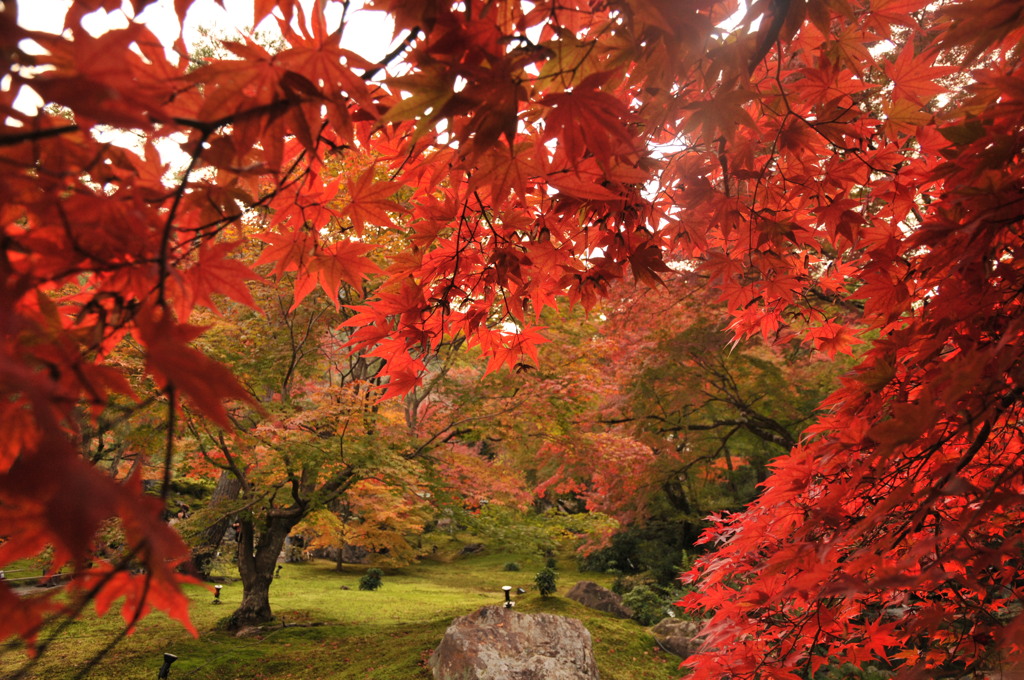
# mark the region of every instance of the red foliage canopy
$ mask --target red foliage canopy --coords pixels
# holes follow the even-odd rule
[[[319,285],[334,299],[339,285],[378,275],[370,256],[387,265],[377,293],[357,308],[355,346],[387,360],[390,396],[412,389],[432,348],[460,333],[481,347],[493,367],[513,366],[542,340],[535,318],[558,295],[588,306],[622,275],[655,285],[670,258],[698,261],[729,303],[737,334],[807,342],[832,353],[868,342],[861,362],[796,449],[780,461],[760,500],[709,537],[718,548],[695,572],[700,590],[690,602],[713,610],[708,649],[693,660],[698,677],[791,677],[829,661],[897,658],[904,672],[976,667],[992,649],[1016,650],[1023,464],[1020,431],[1024,315],[1020,315],[1024,81],[1020,72],[1024,11],[1017,0],[756,0],[736,28],[725,28],[735,0],[373,1],[394,18],[399,47],[380,65],[342,48],[323,11],[288,0],[254,2],[257,21],[274,12],[288,47],[273,55],[252,41],[230,46],[234,56],[191,70],[183,43],[168,51],[138,22],[92,37],[78,22],[95,7],[119,9],[121,0],[76,2],[61,36],[28,32],[16,24],[17,3],[7,0],[0,11],[0,387],[0,490],[0,566],[50,545],[105,602],[132,589],[184,619],[172,569],[186,551],[135,482],[117,482],[82,460],[76,447],[83,423],[104,413],[112,393],[132,393],[108,357],[128,335],[144,349],[156,392],[166,401],[169,459],[179,399],[226,425],[223,401],[248,397],[230,373],[190,345],[201,330],[187,324],[193,305],[212,306],[218,294],[249,304],[244,282],[255,274],[231,256],[233,242],[256,238],[266,244],[260,262],[296,276],[296,300]],[[97,529],[109,517],[119,517],[144,577],[110,577],[110,567],[85,568]],[[32,636],[49,602],[18,599],[0,582],[0,636]],[[324,161],[336,153],[362,159],[362,171],[332,180]],[[56,106],[28,115],[13,105],[24,88]],[[138,132],[136,145],[114,145],[101,133],[111,127]],[[186,167],[171,169],[156,143],[180,145]],[[393,230],[397,246],[373,250],[370,230]]]

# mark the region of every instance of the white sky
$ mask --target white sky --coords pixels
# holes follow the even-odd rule
[[[223,0],[225,7],[221,7],[215,0],[195,0],[186,15],[183,30],[185,44],[193,44],[202,39],[196,28],[200,26],[215,34],[232,35],[240,28],[251,26],[253,22],[252,0]],[[360,3],[354,2],[347,17],[342,45],[371,61],[380,61],[392,48],[393,21],[381,12],[357,9]],[[18,3],[18,24],[27,29],[52,33],[60,33],[66,13],[73,0],[31,0]],[[177,37],[178,24],[173,11],[174,0],[158,0],[143,11],[139,18],[165,44],[171,44]],[[111,29],[127,25],[126,13],[131,14],[130,4],[125,2],[123,10],[110,13],[97,11],[84,18],[83,25],[87,31],[96,35]],[[35,111],[43,103],[34,94],[23,90],[16,103],[17,108],[26,111]],[[325,12],[329,28],[337,25],[341,16],[341,3],[328,2]],[[277,34],[277,21],[268,17],[256,29]],[[316,0],[299,0],[303,6],[308,7]]]
[[[252,0],[223,0],[226,10],[213,0],[195,0],[185,16],[184,38],[187,45],[196,42],[201,38],[196,29],[197,25],[229,36],[237,28],[251,26],[253,22]],[[389,52],[392,41],[393,23],[381,12],[358,9],[358,1],[350,8],[342,45],[373,61],[377,61]],[[18,23],[26,28],[54,33],[59,32],[71,0],[33,0],[18,4]],[[173,11],[173,0],[157,0],[141,13],[140,20],[164,42],[170,44],[177,36],[177,23]],[[86,29],[95,34],[126,24],[125,12],[131,13],[130,4],[125,1],[124,10],[108,13],[99,10],[87,16],[83,23]],[[328,2],[325,12],[329,26],[339,21],[342,9],[340,2]],[[276,20],[268,18],[256,28],[276,32]],[[300,4],[308,8],[314,0],[300,0]]]

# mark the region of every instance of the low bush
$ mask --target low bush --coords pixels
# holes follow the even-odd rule
[[[651,588],[645,585],[638,585],[623,596],[622,600],[624,605],[630,608],[633,612],[633,619],[644,626],[653,625],[661,620],[667,615],[666,611],[667,605],[663,596]]]
[[[374,568],[367,569],[367,572],[360,578],[359,585],[359,590],[366,591],[373,591],[379,589],[382,585],[382,580],[383,572],[378,568]]]
[[[538,590],[542,597],[546,597],[556,592],[557,573],[549,567],[546,567],[538,572],[535,578],[535,583]]]

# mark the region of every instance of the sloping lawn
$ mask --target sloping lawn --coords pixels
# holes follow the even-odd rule
[[[506,554],[477,556],[448,563],[430,562],[385,572],[382,589],[371,592],[357,590],[364,568],[350,567],[339,573],[327,562],[285,565],[270,592],[277,621],[250,637],[237,638],[218,628],[241,597],[241,585],[232,581],[224,585],[221,596],[224,604],[215,607],[211,590],[192,586],[192,619],[200,633],[198,640],[160,613],[149,616],[87,675],[92,680],[156,679],[165,652],[178,656],[168,677],[172,680],[316,680],[321,679],[430,680],[426,661],[452,619],[503,600],[501,585],[532,587],[533,576],[543,565],[540,559]],[[622,620],[586,608],[558,595],[544,599],[532,592],[517,597],[517,611],[557,613],[581,619],[592,634],[602,680],[660,680],[680,677],[679,659],[660,651],[646,630],[634,622]],[[99,619],[92,614],[71,626],[52,646],[26,677],[42,680],[73,679],[118,631],[121,621],[116,612]],[[608,584],[608,576],[578,573],[570,559],[559,565],[559,593],[565,593],[577,580],[586,579]],[[9,646],[0,649],[0,677],[12,676],[27,660],[24,649]],[[516,560],[523,570],[505,573],[503,565]]]

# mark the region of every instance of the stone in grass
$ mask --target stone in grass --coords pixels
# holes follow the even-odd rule
[[[262,636],[265,631],[263,627],[259,626],[245,626],[234,633],[234,637],[239,638],[254,638]]]
[[[579,620],[550,614],[526,614],[497,605],[485,607],[469,615],[455,619],[428,661],[435,680],[599,680],[599,675],[592,649],[591,635]]]
[[[623,604],[621,596],[590,581],[580,581],[567,593],[568,597],[590,608],[612,614],[620,618],[632,618],[633,612]]]
[[[650,630],[659,644],[665,650],[682,658],[686,658],[695,653],[700,645],[699,637],[701,626],[699,622],[673,618],[665,618]]]

